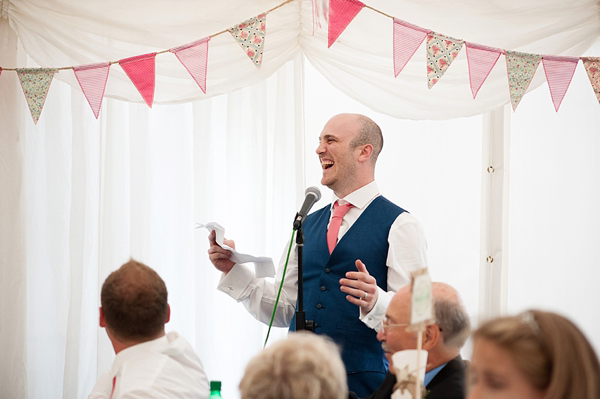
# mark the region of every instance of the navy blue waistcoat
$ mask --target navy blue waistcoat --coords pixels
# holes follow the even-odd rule
[[[395,220],[404,210],[380,195],[370,204],[337,244],[330,256],[326,236],[330,213],[329,205],[307,216],[303,226],[305,237],[303,259],[304,308],[307,320],[314,320],[317,326],[314,332],[329,336],[342,347],[342,358],[348,373],[371,371],[387,373],[387,362],[380,344],[376,338],[376,331],[366,326],[359,318],[359,307],[347,301],[345,293],[341,291],[339,281],[349,271],[356,271],[355,261],[359,259],[365,264],[370,274],[376,279],[378,286],[387,292],[387,273],[388,237],[391,226]],[[296,321],[294,316],[289,330],[295,330]]]

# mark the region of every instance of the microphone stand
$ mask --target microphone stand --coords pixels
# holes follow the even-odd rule
[[[297,232],[296,238],[298,262],[298,289],[296,315],[296,331],[306,330],[309,331],[314,331],[315,325],[314,320],[306,320],[306,315],[303,306],[303,271],[302,267],[303,263],[303,257],[304,235],[301,222],[300,224],[294,223],[294,228]]]

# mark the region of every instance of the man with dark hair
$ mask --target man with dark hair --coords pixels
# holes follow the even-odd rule
[[[362,396],[367,396],[380,386],[387,373],[387,362],[376,336],[392,294],[410,281],[410,271],[426,266],[426,243],[422,227],[412,215],[380,195],[374,176],[376,160],[383,146],[383,139],[380,127],[367,116],[355,114],[340,114],[331,118],[321,132],[316,150],[322,169],[321,183],[333,191],[332,203],[306,217],[303,227],[305,237],[303,257],[304,307],[306,318],[316,323],[315,333],[328,335],[342,347],[342,357],[348,374],[349,388]],[[263,278],[257,278],[251,269],[230,261],[231,253],[216,244],[214,231],[209,236],[209,258],[217,269],[224,273],[217,288],[243,304],[255,318],[269,324],[285,264],[285,253],[282,258],[274,283]],[[295,314],[297,296],[298,266],[296,250],[288,265],[282,292],[274,320],[274,326],[296,328]],[[226,240],[228,245],[233,246],[233,241]]]
[[[109,398],[113,399],[122,398],[207,398],[209,393],[207,380],[201,361],[187,341],[176,332],[165,333],[164,324],[170,320],[170,308],[168,304],[168,293],[164,282],[154,270],[132,259],[109,275],[103,284],[101,292],[100,327],[104,327],[116,353],[116,357],[111,368],[101,376],[89,397],[91,399]]]
[[[465,376],[466,366],[460,355],[460,351],[470,333],[470,321],[460,298],[455,289],[445,283],[433,283],[432,288],[436,322],[426,327],[423,336],[422,348],[428,351],[425,379],[424,384],[427,391],[426,399],[464,399],[466,395],[465,382]],[[377,336],[380,341],[390,363],[390,371],[381,386],[367,399],[389,399],[394,391],[397,382],[392,362],[392,356],[395,352],[405,350],[417,348],[417,333],[405,330],[410,322],[411,292],[410,286],[405,286],[395,294],[388,308],[383,325]],[[356,399],[356,395],[350,393],[350,399]]]

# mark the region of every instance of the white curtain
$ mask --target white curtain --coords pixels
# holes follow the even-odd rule
[[[210,39],[207,94],[203,94],[173,54],[157,55],[156,105],[150,110],[119,66],[112,65],[100,118],[96,121],[70,69],[57,73],[38,124],[34,126],[15,72],[4,70],[0,76],[0,367],[0,397],[26,398],[86,398],[99,373],[109,366],[114,355],[103,330],[97,327],[99,288],[106,276],[131,256],[154,267],[168,283],[173,316],[167,328],[179,331],[195,345],[210,378],[225,381],[225,397],[238,397],[237,385],[248,359],[261,348],[265,330],[238,305],[215,289],[219,275],[206,258],[206,231],[194,230],[195,222],[219,221],[242,250],[272,256],[277,260],[290,233],[288,226],[307,185],[318,185],[319,170],[314,153],[317,137],[326,119],[338,112],[355,111],[369,114],[384,127],[386,146],[376,173],[383,194],[413,212],[425,226],[433,278],[454,284],[463,294],[474,319],[477,315],[481,170],[481,114],[509,102],[504,60],[500,59],[475,101],[471,97],[464,49],[438,85],[428,91],[422,46],[397,79],[393,77],[391,19],[365,8],[331,48],[327,50],[325,17],[321,13],[314,36],[311,0],[293,1],[268,14],[264,65],[257,71],[228,32]],[[587,314],[585,304],[598,302],[589,273],[594,269],[598,191],[594,181],[598,104],[580,64],[573,84],[558,114],[554,113],[540,67],[530,89],[512,119],[513,161],[510,219],[509,311],[543,305],[573,315],[590,337],[600,326],[597,313]],[[98,1],[0,0],[0,67],[63,67],[110,61],[178,46],[213,34],[277,6],[281,1]],[[484,45],[542,54],[582,55],[600,35],[600,13],[598,1],[409,1],[375,0],[366,4],[390,15],[437,32]],[[539,275],[540,267],[551,269],[537,291],[527,291],[522,282]],[[304,56],[317,72],[304,99]],[[577,291],[566,289],[564,275],[584,288]],[[397,119],[446,119],[472,116],[448,121],[402,121]],[[358,104],[330,90],[329,82]],[[588,55],[600,55],[597,46]],[[581,303],[573,298],[584,292]]]

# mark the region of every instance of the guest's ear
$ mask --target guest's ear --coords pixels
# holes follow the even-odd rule
[[[441,339],[441,333],[438,324],[432,324],[427,326],[426,326],[425,330],[423,334],[423,344],[422,346],[424,350],[429,350],[436,346],[439,339]]]
[[[102,306],[101,308],[100,306],[99,311],[99,326],[105,328],[106,326],[106,324],[105,317]]]
[[[167,312],[166,317],[165,324],[169,322],[170,320],[170,306],[171,305],[167,304]]]

